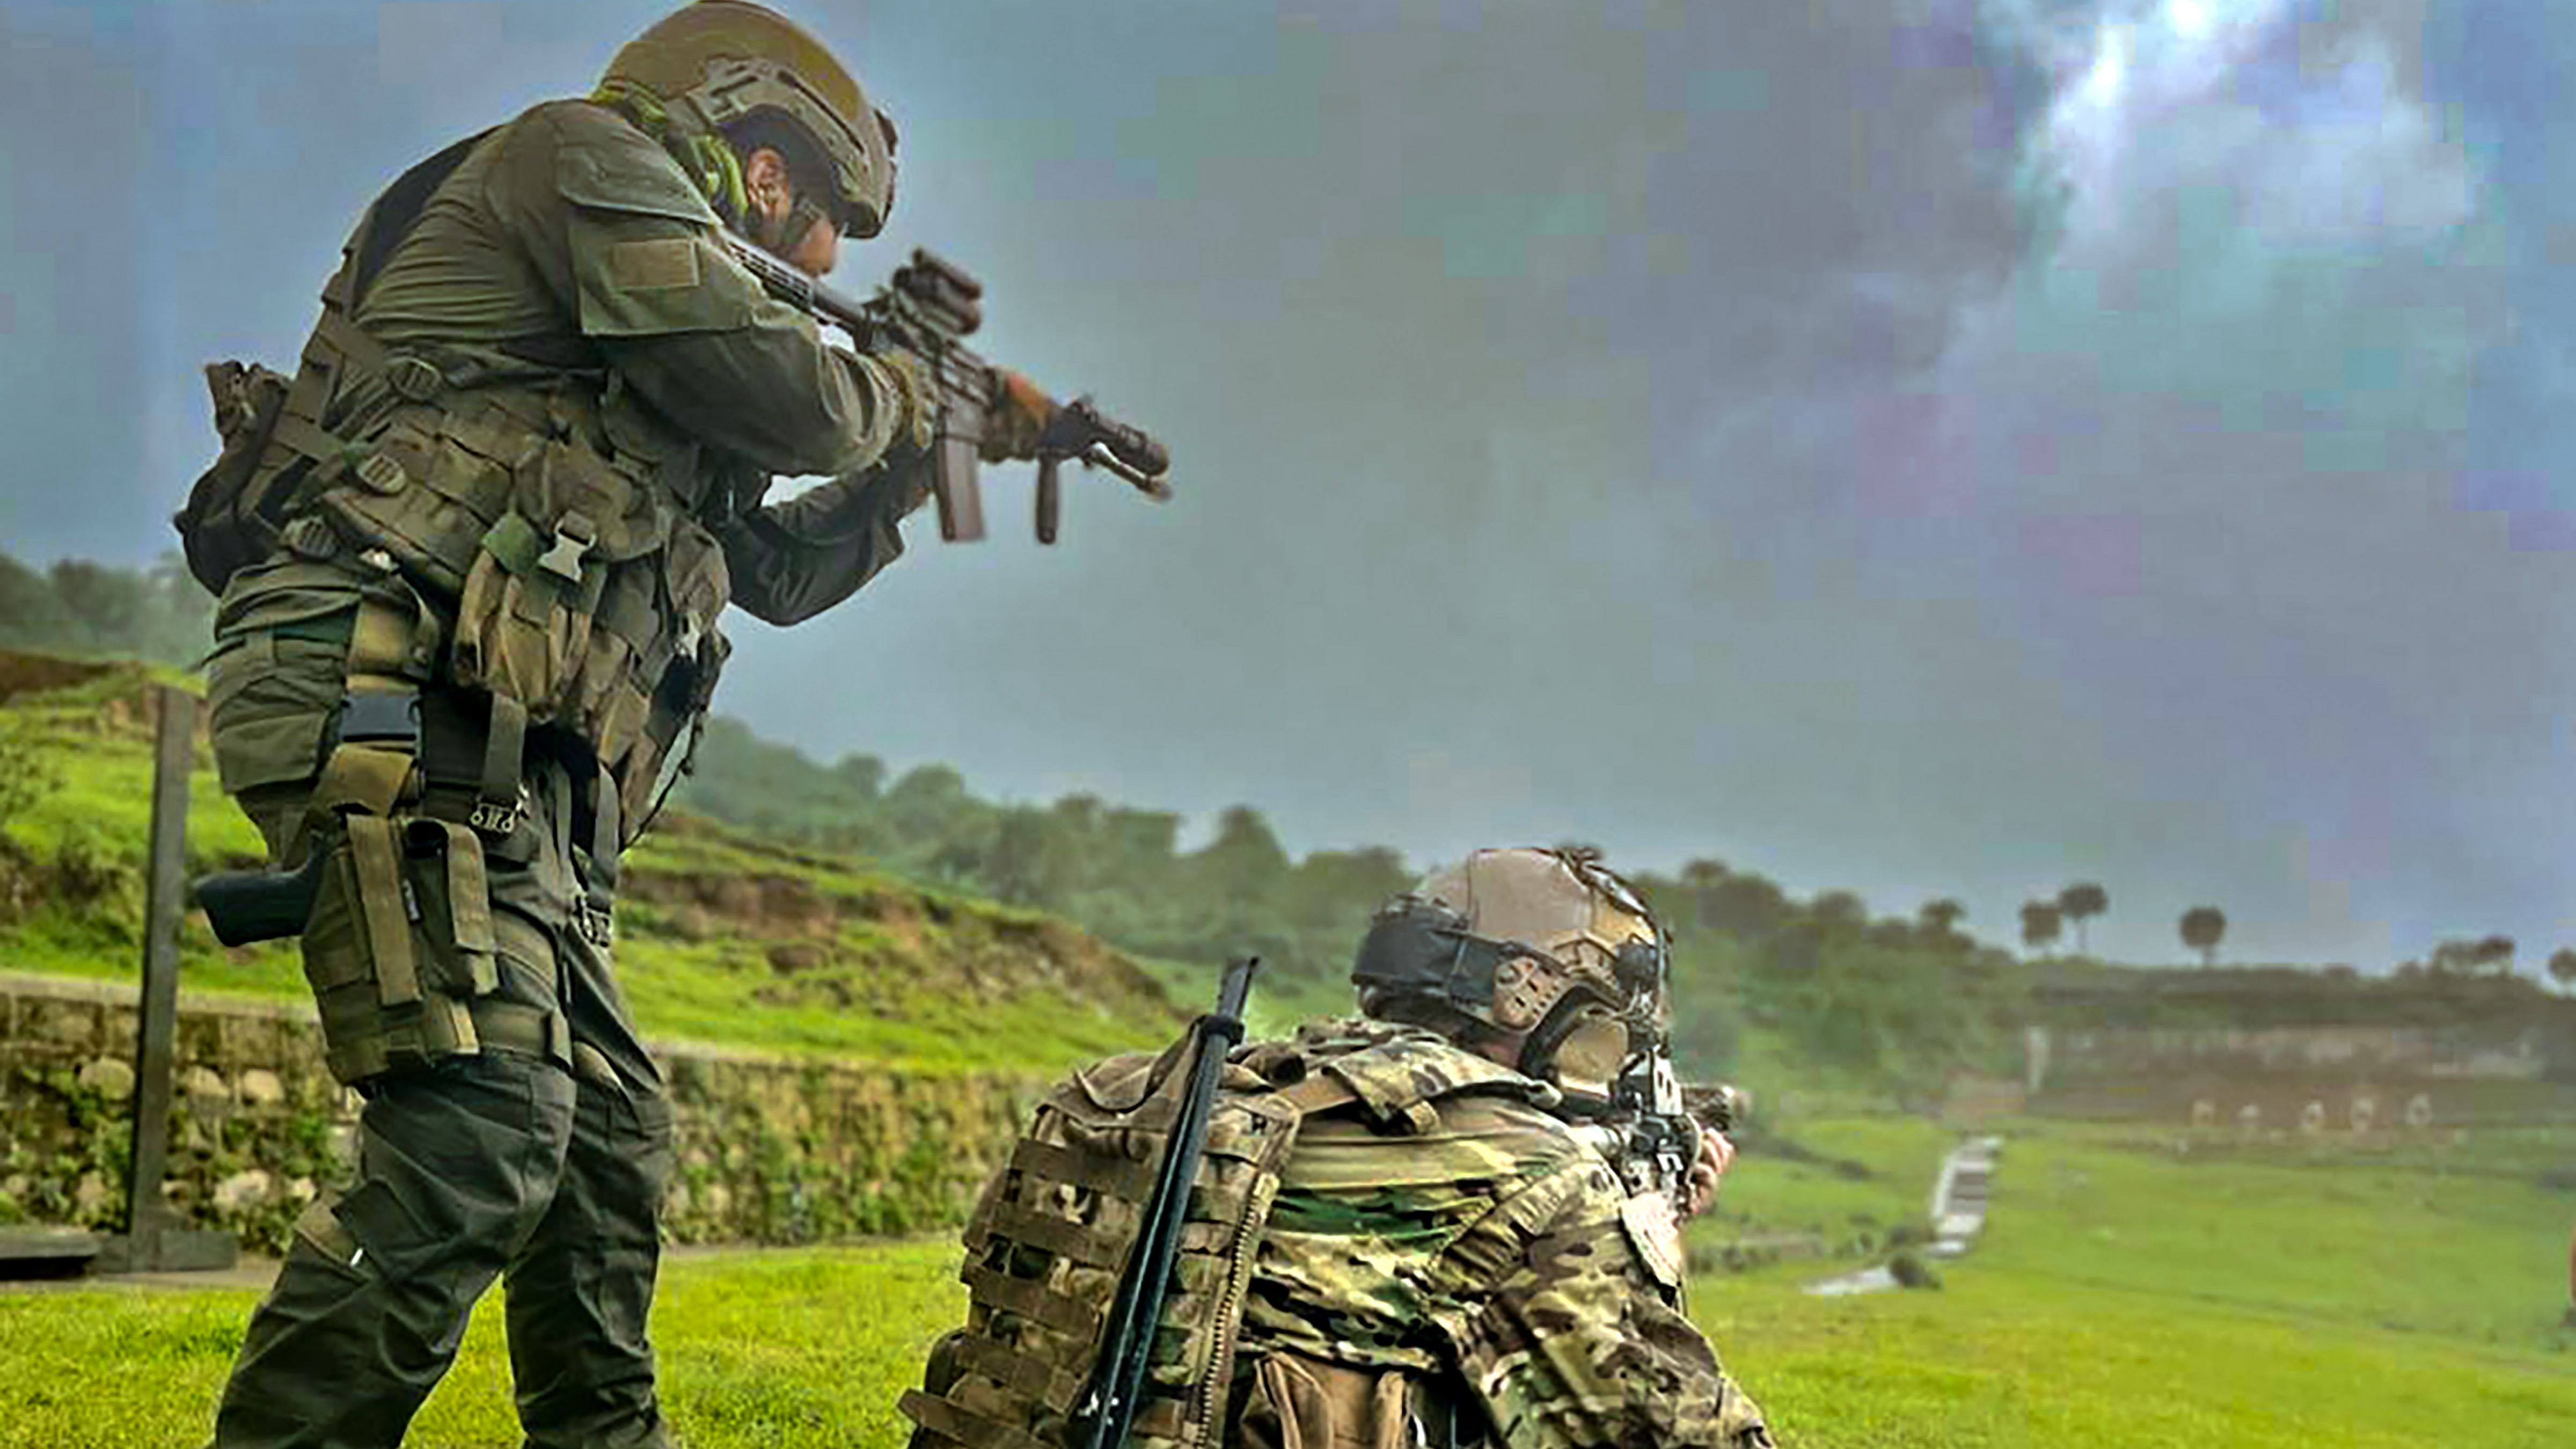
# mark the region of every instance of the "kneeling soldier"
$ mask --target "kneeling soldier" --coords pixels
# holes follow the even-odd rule
[[[1674,1204],[1659,1194],[1634,1194],[1595,1130],[1620,1078],[1661,1047],[1666,1016],[1664,937],[1628,886],[1584,853],[1503,849],[1434,874],[1381,910],[1354,963],[1363,1017],[1311,1024],[1289,1040],[1238,1047],[1228,1060],[1134,1418],[1135,1445],[1321,1449],[1770,1446],[1763,1418],[1680,1308],[1682,1266]],[[922,1389],[905,1397],[915,1449],[1055,1449],[1082,1418],[1100,1329],[1175,1109],[1179,1048],[1158,1058],[1119,1057],[1079,1073],[1046,1102],[1005,1168],[988,1185],[966,1235],[970,1320],[934,1349]],[[1690,1175],[1684,1212],[1705,1208],[1729,1151],[1711,1132]]]

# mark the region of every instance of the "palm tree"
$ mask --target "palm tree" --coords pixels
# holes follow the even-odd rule
[[[2088,881],[2070,884],[2061,891],[2056,902],[2059,913],[2076,926],[2079,953],[2086,950],[2085,923],[2090,917],[2104,913],[2108,905],[2107,891],[2100,884]]]
[[[2180,936],[2186,946],[2201,953],[2204,966],[2214,966],[2216,948],[2226,933],[2227,919],[2223,911],[2213,906],[2196,906],[2182,913],[2179,923]]]

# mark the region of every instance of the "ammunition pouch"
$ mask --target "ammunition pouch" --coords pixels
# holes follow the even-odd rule
[[[430,597],[449,602],[460,595],[484,534],[508,511],[518,477],[544,445],[543,425],[520,414],[541,410],[523,397],[487,397],[397,404],[362,452],[362,460],[315,496],[315,507],[343,536],[366,548],[379,549]]]
[[[486,869],[491,857],[525,863],[538,847],[527,820],[522,783],[525,716],[511,701],[435,691],[352,689],[333,724],[333,745],[305,810],[302,846],[325,856],[302,941],[306,975],[320,1009],[327,1059],[336,1078],[353,1085],[381,1073],[497,1046],[571,1063],[568,1029],[560,1016],[488,999],[497,989],[504,934],[534,929],[493,912]],[[533,961],[547,958],[548,943],[532,938],[516,952]]]
[[[336,1080],[353,1084],[389,1070],[482,1050],[470,1002],[499,988],[482,845],[470,829],[452,822],[349,813],[317,847],[328,852],[303,942],[304,970],[319,1008],[328,1063]]]
[[[1431,1449],[1452,1449],[1478,1441],[1460,1438],[1445,1406],[1432,1404],[1420,1376],[1393,1368],[1362,1368],[1276,1350],[1263,1354],[1242,1381],[1234,1428],[1225,1442],[1246,1449],[1414,1449],[1427,1443]],[[1441,1427],[1435,1438],[1427,1429],[1434,1423]]]
[[[533,476],[522,478],[507,509],[482,531],[463,579],[451,664],[458,683],[519,703],[532,725],[555,725],[581,738],[618,786],[620,817],[640,829],[671,747],[707,707],[728,649],[715,623],[731,592],[721,548],[704,526],[674,508],[668,490],[587,448],[577,439],[544,443]]]

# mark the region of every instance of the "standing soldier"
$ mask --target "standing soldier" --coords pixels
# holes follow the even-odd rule
[[[1289,1040],[1242,1047],[1230,1055],[1134,1419],[1135,1445],[1259,1449],[1761,1449],[1774,1443],[1759,1408],[1728,1376],[1679,1305],[1683,1270],[1676,1217],[1706,1208],[1731,1150],[1709,1131],[1677,1205],[1657,1191],[1633,1193],[1600,1133],[1619,1079],[1659,1052],[1666,1018],[1664,938],[1640,900],[1587,852],[1518,849],[1479,852],[1382,908],[1353,965],[1363,1018],[1310,1024]],[[904,1398],[916,1449],[1003,1445],[1048,1449],[1074,1442],[1101,1326],[1153,1167],[1152,1137],[1173,1131],[1176,1058],[1118,1057],[1079,1074],[1042,1105],[1027,1137],[986,1189],[966,1233],[969,1321],[933,1349],[923,1389]]]
[[[727,649],[716,623],[728,601],[778,625],[804,620],[848,597],[901,551],[896,524],[924,495],[934,407],[912,360],[828,347],[806,314],[772,300],[727,250],[727,230],[810,275],[831,269],[841,237],[876,235],[893,199],[895,131],[846,69],[801,28],[744,0],[701,0],[625,45],[591,98],[550,102],[421,162],[373,202],[351,238],[293,380],[228,363],[209,370],[226,448],[178,520],[193,568],[221,594],[209,683],[219,772],[282,866],[313,864],[319,884],[301,942],[332,1073],[364,1095],[356,1184],[306,1212],[274,1288],[255,1313],[217,1414],[216,1446],[392,1446],[454,1357],[472,1304],[502,1275],[518,1414],[534,1449],[667,1445],[646,1329],[658,1261],[657,1206],[673,1164],[671,1109],[610,972],[610,903],[619,863],[706,709]],[[1030,456],[1054,406],[1023,378],[995,371],[985,457]],[[771,473],[837,479],[786,503],[760,503]]]

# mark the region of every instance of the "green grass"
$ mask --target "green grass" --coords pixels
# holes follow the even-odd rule
[[[1121,978],[1106,950],[1037,914],[918,888],[851,858],[790,848],[675,812],[627,859],[633,888],[620,903],[619,971],[630,1005],[647,1036],[778,1054],[855,1058],[927,1072],[1011,1069],[1052,1072],[1100,1054],[1162,1045],[1181,1022],[1151,985]],[[151,726],[138,689],[147,672],[128,665],[80,685],[14,698],[0,708],[0,726],[36,745],[46,788],[6,822],[0,877],[23,861],[39,883],[17,920],[0,919],[0,964],[13,971],[130,983],[138,970],[143,861],[149,828]],[[292,942],[226,951],[193,911],[182,926],[181,971],[184,990],[299,1003],[310,999]],[[763,883],[838,916],[826,930],[717,917],[692,931],[674,930],[671,913],[638,898],[655,879]],[[191,783],[189,836],[191,873],[257,862],[264,850],[257,833],[220,789],[203,745]],[[82,900],[57,899],[65,871],[94,882]],[[809,948],[813,957],[783,966],[770,952],[779,944]]]
[[[1797,1264],[1696,1282],[1692,1307],[1735,1372],[1799,1449],[2312,1449],[2561,1448],[2576,1441],[2576,1334],[2558,1327],[2575,1194],[2544,1189],[2513,1169],[2576,1145],[2576,1128],[2382,1155],[2291,1151],[2284,1162],[2178,1159],[2111,1130],[2013,1123],[1988,1237],[1969,1258],[1946,1267],[1943,1291],[1826,1300],[1801,1291],[1821,1268]],[[765,1255],[715,1255],[672,1263],[654,1321],[669,1414],[693,1449],[902,1442],[895,1397],[915,1381],[926,1346],[963,1311],[948,1243],[902,1243]],[[0,1446],[186,1444],[202,1433],[251,1296],[93,1289],[0,1298]],[[497,1303],[484,1305],[458,1370],[431,1400],[408,1443],[426,1449],[507,1446],[513,1439]],[[1750,1157],[1726,1190],[1730,1207],[1781,1221],[1830,1221],[1856,1205],[1847,1181],[1796,1177]],[[1810,1122],[1800,1136],[1821,1150],[1882,1153],[1890,1185],[1944,1138],[1917,1123]]]
[[[1901,1223],[1923,1219],[1943,1155],[1958,1141],[1957,1135],[1925,1119],[1891,1117],[1817,1121],[1801,1125],[1783,1139],[1821,1158],[1863,1165],[1870,1175],[1854,1178],[1824,1161],[1790,1160],[1777,1154],[1765,1156],[1762,1137],[1751,1137],[1715,1209],[1693,1231],[1700,1236],[1743,1233],[1814,1233],[1833,1243],[1861,1231],[1880,1233]]]
[[[962,1312],[952,1246],[909,1242],[849,1249],[683,1258],[667,1265],[653,1323],[666,1411],[684,1442],[696,1449],[793,1444],[892,1445],[903,1438],[894,1398],[916,1375],[931,1341]],[[136,1449],[202,1442],[255,1295],[236,1291],[153,1291],[116,1288],[0,1297],[0,1449]],[[503,1305],[497,1292],[479,1306],[456,1367],[426,1403],[405,1443],[413,1449],[503,1449],[518,1443],[502,1329]]]
[[[845,1004],[835,999],[763,1004],[752,995],[772,974],[755,945],[726,941],[684,943],[630,935],[618,948],[619,979],[638,1020],[651,1038],[754,1048],[777,1054],[862,1059],[926,1073],[1005,1067],[1056,1071],[1105,1054],[1162,1045],[1179,1029],[1115,1016],[1102,1003],[1040,988],[984,1003],[965,999],[895,970],[860,973],[860,993]]]
[[[1988,1234],[1969,1258],[1945,1267],[1944,1291],[1826,1300],[1800,1291],[1812,1271],[1786,1267],[1700,1285],[1696,1305],[1732,1366],[1800,1444],[1875,1449],[1903,1446],[2388,1445],[2563,1446],[2576,1440],[2576,1336],[2560,1326],[2576,1195],[2498,1173],[2497,1163],[2529,1162],[2576,1143],[2576,1129],[2559,1128],[2391,1156],[2280,1148],[2281,1160],[2192,1160],[2131,1131],[2011,1123]],[[1764,1183],[1753,1163],[1726,1193],[1826,1203],[1828,1196]]]

